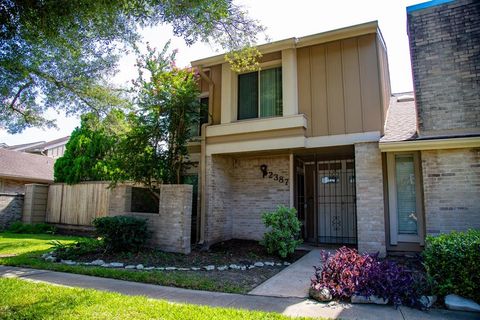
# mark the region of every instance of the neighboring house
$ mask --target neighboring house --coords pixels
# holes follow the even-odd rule
[[[221,55],[195,61],[191,63],[201,71],[202,103],[208,103],[210,116],[202,126],[200,142],[190,144],[192,159],[198,160],[199,191],[198,242],[209,244],[233,238],[260,239],[265,231],[260,214],[281,204],[297,208],[299,217],[303,224],[302,236],[307,242],[315,244],[344,244],[357,245],[360,251],[410,251],[421,250],[425,235],[480,226],[479,118],[480,114],[478,12],[478,1],[461,1],[432,7],[416,6],[408,8],[408,21],[418,110],[411,94],[391,95],[386,47],[376,21],[301,38],[293,38],[258,46],[263,55],[260,71],[236,74]],[[454,29],[442,26],[452,19],[456,19]],[[439,42],[448,42],[448,53],[445,47],[437,48]],[[464,45],[454,45],[460,36]],[[450,19],[440,19],[445,13]]]
[[[40,155],[4,149],[0,149],[0,193],[25,193],[25,184],[32,183],[53,183],[53,171],[54,159]]]
[[[31,143],[9,146],[4,143],[2,147],[0,144],[0,148],[4,148],[10,150],[43,155],[56,159],[60,157],[64,154],[68,140],[69,140],[70,136],[66,136],[58,139],[46,142],[44,141],[39,141]]]

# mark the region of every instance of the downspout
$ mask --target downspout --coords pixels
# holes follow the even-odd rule
[[[206,176],[207,172],[206,165],[207,160],[206,145],[206,130],[209,125],[211,125],[211,117],[213,109],[214,88],[214,84],[212,80],[206,75],[201,67],[199,67],[198,71],[202,79],[208,82],[209,86],[208,120],[207,123],[202,124],[201,131],[201,145],[200,168],[200,222],[199,239],[198,243],[202,245],[205,243],[205,227],[206,205],[206,198],[207,194],[206,189]]]

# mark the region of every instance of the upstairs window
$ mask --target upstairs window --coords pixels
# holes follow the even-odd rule
[[[238,75],[238,120],[248,119],[262,117],[267,117],[282,116],[283,103],[282,102],[282,67],[277,67],[264,70]]]

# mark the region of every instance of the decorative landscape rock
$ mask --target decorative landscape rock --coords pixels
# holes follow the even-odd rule
[[[137,270],[143,270],[144,269],[144,265],[142,264],[138,264],[136,267]]]
[[[292,264],[288,262],[284,262],[283,265],[288,266]]]
[[[420,304],[425,308],[430,308],[437,300],[437,296],[435,295],[433,296],[422,296],[419,300]]]
[[[273,266],[276,264],[273,262],[265,262],[263,263],[267,266]]]
[[[262,262],[257,262],[253,265],[256,267],[263,267],[264,265],[264,263]]]
[[[352,303],[363,304],[379,304],[383,305],[388,303],[388,299],[384,299],[380,297],[372,295],[367,297],[360,295],[354,295],[351,297],[351,301]]]
[[[98,259],[91,262],[91,264],[95,266],[100,266],[106,263],[105,262],[105,261]]]
[[[327,288],[323,288],[320,290],[315,290],[314,288],[310,288],[309,291],[309,296],[314,299],[321,302],[328,302],[332,300],[332,296],[330,292]]]
[[[163,267],[156,267],[158,268],[154,268],[159,271],[163,271],[166,269]]]
[[[46,258],[45,256],[45,261],[50,262],[56,262],[57,258],[56,260],[56,257],[51,256],[47,256]]]
[[[123,268],[127,269],[134,269],[137,267],[134,265],[128,265]]]
[[[249,270],[255,268],[255,266],[253,265],[249,265],[248,268]]]
[[[180,267],[182,268],[177,268],[178,271],[190,271],[190,268]]]
[[[146,271],[150,271],[156,268],[154,267],[145,267],[144,270]]]
[[[74,265],[77,265],[77,262],[70,260],[61,260],[60,262],[67,265],[72,265],[70,266]]]
[[[201,270],[201,268],[195,267],[193,267],[189,268],[193,271],[197,271]]]
[[[117,268],[122,268],[124,267],[124,263],[115,262],[111,262],[110,265],[110,267]]]
[[[210,271],[215,270],[215,266],[213,265],[207,265],[209,266],[205,266],[204,269],[208,271]]]
[[[224,271],[228,269],[228,266],[221,266],[216,268],[218,269],[216,270],[223,271]]]
[[[445,304],[448,309],[453,310],[461,311],[480,312],[480,305],[478,304],[474,301],[470,299],[467,299],[457,295],[453,294],[450,294],[445,297]]]

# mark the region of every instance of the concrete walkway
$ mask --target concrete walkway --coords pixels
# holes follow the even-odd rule
[[[371,320],[382,319],[415,320],[419,319],[434,320],[446,319],[451,320],[469,320],[478,319],[478,314],[465,312],[454,312],[443,310],[433,310],[427,313],[412,309],[403,307],[396,309],[390,306],[359,305],[332,303],[324,304],[301,298],[285,298],[261,296],[233,294],[192,290],[146,284],[74,274],[24,268],[0,266],[0,276],[21,278],[30,281],[37,281],[74,287],[91,288],[99,290],[116,292],[128,295],[140,295],[158,299],[164,299],[172,302],[236,308],[276,312],[291,316],[319,317],[349,319],[367,319]]]
[[[320,257],[321,249],[314,249],[297,261],[272,277],[249,292],[248,294],[277,297],[291,297],[304,298],[308,297],[308,291],[310,284],[310,279],[314,272],[314,266],[319,266],[321,262]]]

